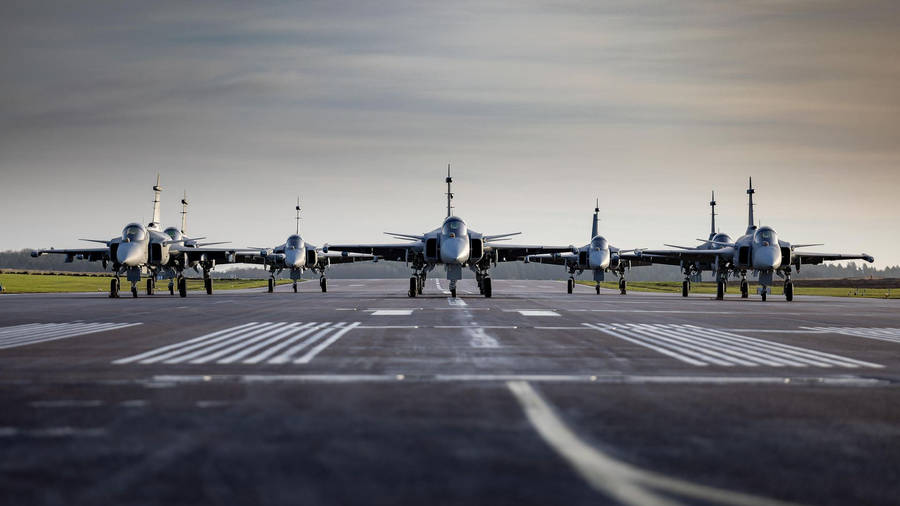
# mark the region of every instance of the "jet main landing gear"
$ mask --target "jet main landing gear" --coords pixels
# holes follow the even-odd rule
[[[620,294],[622,295],[626,295],[627,293],[627,283],[624,277],[624,276],[619,279],[619,286]]]
[[[408,297],[412,298],[416,297],[419,292],[418,287],[418,276],[410,277],[409,286]]]
[[[118,277],[115,277],[110,280],[110,285],[109,298],[118,298],[119,296],[120,282]]]
[[[148,296],[153,295],[154,289],[154,281],[153,277],[147,279],[146,288],[146,293]]]
[[[574,278],[570,277],[567,281],[567,292],[568,294],[572,294],[574,289],[575,282]]]
[[[741,294],[741,298],[749,298],[749,284],[746,278],[746,271],[742,271],[741,274],[740,290]]]
[[[327,292],[327,280],[323,275],[320,279],[320,287],[322,292],[325,293]]]
[[[599,295],[601,291],[601,287],[599,282],[597,282],[595,286],[596,294]]]
[[[179,296],[183,298],[187,296],[186,279],[183,275],[177,278],[177,285]]]

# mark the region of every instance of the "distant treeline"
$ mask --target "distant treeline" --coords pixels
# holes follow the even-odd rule
[[[103,272],[102,263],[75,260],[71,263],[64,263],[65,255],[46,255],[36,258],[30,257],[30,250],[0,252],[0,269],[13,269],[80,272]],[[803,266],[800,272],[794,276],[798,279],[847,278],[900,278],[900,266],[875,269],[863,263],[850,262],[845,264],[836,263],[814,266]],[[410,270],[404,263],[380,261],[375,263],[365,262],[331,266],[327,276],[338,279],[397,278],[409,277]],[[561,266],[516,262],[508,262],[491,269],[491,275],[498,279],[566,279],[566,270]],[[627,279],[635,281],[679,281],[683,278],[678,267],[655,265],[644,267],[635,267],[626,274]],[[269,275],[259,267],[223,266],[213,271],[213,276],[219,278],[264,278]],[[431,275],[443,276],[443,267],[437,266]],[[591,279],[590,272],[585,272],[579,279]],[[712,280],[710,273],[704,273],[704,280]],[[468,278],[474,277],[470,270],[463,273]],[[616,279],[612,274],[606,273],[606,280]],[[191,277],[200,275],[192,270],[187,273]],[[304,277],[316,277],[311,273],[307,272]]]

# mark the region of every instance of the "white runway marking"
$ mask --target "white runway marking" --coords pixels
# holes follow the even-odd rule
[[[448,297],[448,303],[452,306],[467,306],[467,304],[464,300],[460,298]]]
[[[410,316],[414,310],[410,309],[384,309],[372,312],[372,316]]]
[[[468,327],[464,329],[470,338],[470,346],[476,348],[499,348],[499,342],[493,337],[487,334],[484,327]]]
[[[834,333],[878,340],[896,343],[900,343],[900,328],[876,328],[854,327],[800,327],[812,332],[825,333]]]
[[[181,342],[161,347],[136,355],[113,361],[114,365],[131,363],[150,364],[158,363],[175,364],[187,363],[194,364],[204,364],[212,362],[219,364],[229,364],[233,363],[254,364],[264,362],[270,364],[282,364],[287,363],[304,364],[309,362],[318,354],[350,330],[357,327],[359,323],[320,323],[253,322],[225,329]],[[312,346],[304,356],[299,353]]]
[[[0,328],[0,349],[4,349],[57,340],[82,335],[113,330],[139,325],[141,323],[96,323],[72,322],[70,323],[36,323]]]
[[[547,310],[520,310],[516,312],[519,312],[522,316],[533,317],[558,317],[561,315],[555,311]]]
[[[557,415],[552,407],[526,381],[508,381],[507,386],[519,403],[527,418],[543,440],[568,462],[575,471],[596,490],[623,504],[641,506],[669,506],[683,503],[669,498],[673,495],[707,503],[748,506],[788,504],[770,499],[696,484],[638,468],[607,455],[584,441]]]
[[[697,366],[715,365],[728,367],[737,365],[742,366],[802,367],[813,366],[828,368],[832,367],[855,368],[861,367],[882,368],[881,365],[817,351],[744,336],[726,331],[689,325],[668,324],[584,324],[589,327],[610,335],[653,350],[689,364]]]
[[[440,280],[434,278],[436,289],[444,294],[450,294],[450,291],[443,288],[440,282]]]

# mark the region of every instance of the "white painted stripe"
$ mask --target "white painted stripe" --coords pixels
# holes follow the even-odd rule
[[[285,340],[277,345],[269,348],[261,353],[243,361],[242,363],[249,364],[254,364],[266,360],[280,352],[284,349],[290,346],[315,332],[328,327],[331,323],[321,323],[317,324],[314,322],[307,328]]]
[[[677,350],[691,349],[712,358],[709,363],[729,366],[733,365],[754,366],[759,365],[754,362],[742,359],[739,354],[730,353],[725,350],[721,350],[710,347],[708,343],[689,334],[660,327],[655,327],[651,325],[630,325],[629,327],[638,332],[645,332],[651,339],[655,337],[664,341],[675,344],[671,347]]]
[[[312,349],[305,355],[294,361],[295,364],[302,364],[309,363],[315,356],[342,337],[345,334],[359,325],[359,322],[355,322],[341,329],[329,338]]]
[[[511,381],[506,384],[520,405],[529,421],[541,437],[562,457],[568,462],[577,473],[595,489],[624,504],[642,506],[668,506],[680,503],[656,492],[662,492],[710,503],[746,506],[779,505],[788,504],[770,499],[697,484],[641,469],[617,460],[582,441],[563,421],[552,408],[526,381]]]
[[[373,325],[365,326],[361,325],[356,328],[361,329],[417,329],[421,326],[413,325],[383,325],[381,326],[377,325]]]
[[[464,300],[460,298],[448,297],[448,303],[452,306],[467,306],[467,304]]]
[[[269,322],[258,324],[252,328],[245,331],[235,332],[221,336],[213,340],[215,342],[204,342],[170,353],[162,362],[168,364],[173,364],[185,362],[222,347],[228,346],[234,343],[266,331],[277,324]],[[148,363],[152,361],[161,361],[157,356],[155,358],[142,361],[140,363]]]
[[[512,326],[494,325],[496,326],[487,325],[483,326],[479,325],[444,325],[442,326],[433,326],[430,328],[439,329],[469,329],[473,328],[488,329],[515,329],[520,328],[516,326]]]
[[[232,363],[242,359],[258,350],[270,345],[296,332],[300,331],[313,325],[313,323],[307,323],[302,325],[298,322],[289,324],[276,332],[275,335],[256,344],[248,347],[239,352],[221,359],[216,362],[222,364]],[[264,337],[259,338],[264,340]]]
[[[257,324],[257,322],[251,322],[246,324],[221,330],[182,342],[180,342],[154,349],[141,354],[113,361],[112,364],[123,364],[142,360],[167,351],[176,349],[181,347],[216,337],[223,334],[232,332],[240,329],[249,327]]]
[[[24,334],[20,335],[9,332],[4,339],[0,339],[0,349],[5,349],[52,341],[83,335],[130,327],[142,324],[140,323],[66,323],[62,324],[40,324],[36,326],[30,326],[18,330]]]
[[[645,347],[689,364],[699,366],[706,366],[706,363],[692,358],[654,345],[641,340],[633,339],[620,332],[616,331],[611,328],[586,323],[583,325],[605,333],[617,338]]]
[[[638,327],[627,327],[623,325],[616,325],[622,332],[631,332],[633,337],[655,345],[668,348],[677,353],[691,356],[712,364],[729,367],[735,364],[732,361],[719,359],[714,356],[715,352],[711,353],[703,347],[683,343],[657,332]]]
[[[268,360],[268,364],[282,364],[291,361],[296,354],[301,351],[322,339],[329,333],[336,329],[340,329],[342,324],[338,324],[332,327],[327,324],[319,326],[314,330],[320,330],[308,339],[292,347],[274,358]]]
[[[712,329],[703,329],[695,328],[694,330],[699,334],[703,335],[713,343],[723,343],[722,346],[733,346],[739,349],[744,349],[746,353],[761,356],[777,362],[781,365],[797,367],[803,367],[810,365],[821,367],[831,367],[830,363],[812,359],[802,354],[796,354],[764,346],[764,342],[748,341],[749,338]]]
[[[561,315],[555,311],[549,310],[521,310],[517,311],[523,316],[530,317],[558,317]]]
[[[390,309],[388,310],[377,310],[372,313],[372,316],[410,316],[414,310],[410,309]]]
[[[252,333],[242,336],[239,342],[223,349],[220,349],[212,353],[200,356],[191,360],[190,363],[195,364],[200,364],[215,360],[248,346],[270,338],[272,335],[279,334],[284,331],[285,327],[293,326],[294,324],[289,325],[284,322],[278,322],[267,328],[261,333]]]
[[[485,327],[467,327],[466,332],[470,337],[470,346],[476,348],[499,348],[499,342],[492,336],[488,335],[485,331]]]
[[[712,344],[723,348],[736,350],[755,360],[763,365],[768,365],[777,367],[782,366],[787,366],[804,367],[809,364],[801,361],[793,360],[788,356],[790,358],[783,358],[778,354],[769,353],[763,350],[759,350],[751,346],[740,341],[734,341],[718,336],[707,331],[707,329],[695,329],[696,333],[701,336]]]

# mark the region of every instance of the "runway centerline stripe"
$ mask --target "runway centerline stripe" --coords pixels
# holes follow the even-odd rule
[[[657,492],[662,492],[708,503],[723,504],[731,506],[775,506],[789,504],[767,498],[696,484],[650,471],[644,470],[613,458],[582,440],[560,417],[538,392],[527,381],[509,381],[506,385],[519,404],[529,422],[545,442],[565,460],[594,489],[623,504],[639,506],[667,506],[681,503]]]
[[[882,368],[882,365],[824,352],[745,336],[731,332],[685,324],[585,324],[585,326],[664,354],[681,361],[698,366],[710,365],[729,366],[735,365],[753,367],[759,365],[778,367],[805,367]]]
[[[78,336],[108,331],[140,325],[142,323],[121,323],[105,322],[89,323],[80,321],[67,323],[37,323],[18,325],[1,329],[0,340],[0,349],[5,349],[52,341]]]

